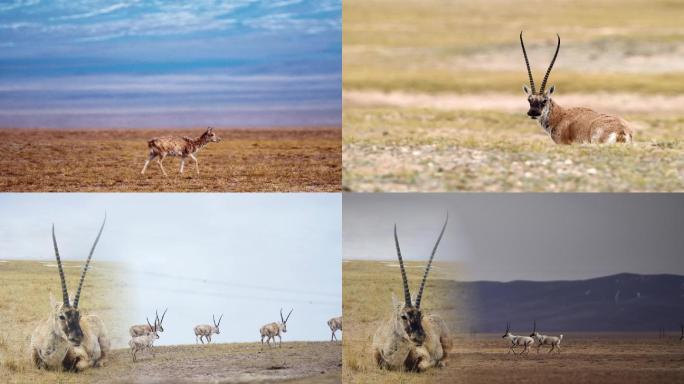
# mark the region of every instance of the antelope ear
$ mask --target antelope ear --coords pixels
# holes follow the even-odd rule
[[[531,95],[531,91],[530,90],[526,84],[525,85],[524,83],[522,88],[524,92],[527,96],[530,96]]]
[[[555,90],[555,85],[553,85],[545,92],[547,97],[548,96],[549,96],[553,94]]]

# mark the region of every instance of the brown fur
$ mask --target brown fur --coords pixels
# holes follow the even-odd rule
[[[167,175],[163,166],[163,160],[168,156],[177,157],[181,157],[180,173],[183,173],[185,159],[189,157],[194,161],[197,175],[199,172],[198,162],[194,154],[210,142],[218,142],[221,140],[214,132],[212,127],[209,127],[202,135],[195,139],[187,137],[169,136],[154,138],[148,141],[149,155],[140,174],[144,174],[150,161],[156,158],[161,170],[166,177]]]
[[[546,129],[553,141],[558,144],[589,143],[609,143],[613,133],[615,143],[629,143],[632,139],[633,131],[624,120],[617,116],[599,113],[591,109],[582,107],[568,108],[563,108],[552,100],[548,100],[551,104],[548,119],[548,128]]]

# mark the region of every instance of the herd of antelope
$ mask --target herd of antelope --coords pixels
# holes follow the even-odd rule
[[[537,353],[539,353],[542,346],[547,345],[551,347],[548,353],[552,353],[555,349],[560,354],[560,344],[564,336],[561,333],[558,337],[545,335],[538,332],[536,326],[536,319],[534,322],[534,327],[532,333],[528,336],[521,336],[515,335],[510,332],[510,323],[507,323],[506,331],[502,338],[509,340],[511,343],[508,353],[512,352],[516,355],[515,347],[524,347],[520,354],[529,353],[529,350],[536,342],[537,346]]]
[[[106,364],[111,345],[104,322],[96,315],[83,315],[78,307],[84,282],[94,251],[103,231],[106,220],[106,214],[82,270],[77,290],[72,302],[68,293],[64,271],[58,248],[54,226],[52,228],[52,238],[62,292],[62,302],[57,302],[52,294],[49,295],[51,311],[47,319],[39,323],[32,334],[30,341],[30,358],[33,365],[39,369],[54,370],[62,370],[80,372],[92,367],[101,367]],[[160,338],[160,333],[164,332],[163,324],[168,308],[160,316],[156,310],[153,324],[146,317],[146,324],[133,325],[129,328],[130,340],[128,344],[133,361],[137,361],[138,353],[150,352],[154,359],[154,342]],[[267,344],[271,347],[270,341],[278,337],[278,346],[282,347],[282,334],[287,332],[287,324],[293,309],[284,318],[281,307],[280,315],[281,321],[267,324],[260,328],[262,346],[265,336]],[[193,328],[197,343],[210,344],[212,334],[220,334],[219,328],[223,315],[217,319],[212,315],[213,325],[204,324],[198,325]],[[335,331],[342,331],[342,317],[335,317],[326,322],[332,333],[331,341],[336,338]]]

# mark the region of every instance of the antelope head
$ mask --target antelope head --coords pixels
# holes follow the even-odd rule
[[[539,335],[539,334],[536,330],[536,320],[534,320],[533,330],[531,334],[528,336],[533,337],[538,337]]]
[[[159,339],[159,337],[157,324],[156,321],[153,327],[152,323],[151,325],[148,318],[146,318],[147,323],[150,328],[152,331],[153,332],[149,334],[152,335],[154,339]]]
[[[546,72],[539,91],[536,91],[534,81],[522,36],[522,30],[520,36],[520,41],[529,78],[530,84],[530,89],[527,85],[523,85],[523,92],[527,95],[530,108],[526,114],[532,119],[536,119],[539,118],[544,110],[550,102],[555,87],[551,86],[549,90],[545,90],[546,84],[558,54],[560,46],[560,37],[557,35],[558,40],[556,50],[552,60]]]
[[[78,306],[81,293],[85,277],[93,254],[100,237],[106,221],[106,214],[82,271],[79,283],[73,303],[70,303],[66,282],[56,239],[54,225],[52,227],[52,239],[60,278],[62,293],[62,303],[57,303],[52,294],[50,294],[51,307],[53,308],[54,331],[68,340],[72,345],[77,346],[81,344],[83,337],[83,333],[80,323],[81,316]]]
[[[502,338],[512,338],[512,335],[510,331],[510,324],[511,323],[507,322],[506,330],[504,336],[503,334]]]
[[[216,135],[213,129],[213,127],[208,127],[203,136],[205,136],[205,140],[208,142],[220,142],[221,140],[221,138]]]
[[[293,309],[288,313],[287,317],[283,318],[282,308],[281,307],[280,313],[282,328],[281,326],[281,331],[284,333],[288,332],[287,331],[287,329],[286,324],[293,310]]]
[[[160,319],[156,310],[155,312],[155,316],[156,314],[155,321],[155,327],[157,327],[159,332],[164,332],[164,329],[162,325],[165,315],[168,309],[167,307],[163,313],[161,318]]]
[[[223,314],[222,313],[217,323],[214,315],[212,315],[212,318],[214,326],[215,332],[216,334],[220,334],[219,326],[222,319]]]
[[[425,332],[422,325],[422,312],[420,306],[424,289],[433,259],[446,227],[448,220],[448,214],[435,244],[424,272],[423,278],[414,304],[412,301],[407,278],[399,244],[396,225],[394,227],[394,236],[397,255],[399,262],[403,285],[404,299],[403,303],[398,302],[393,297],[395,308],[395,319],[407,338],[419,346],[425,341]]]

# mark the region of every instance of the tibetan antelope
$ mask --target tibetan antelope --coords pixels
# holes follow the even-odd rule
[[[214,133],[212,126],[208,128],[202,135],[195,139],[188,137],[170,136],[155,138],[148,141],[149,155],[140,174],[144,174],[150,161],[156,158],[160,168],[165,176],[167,175],[162,163],[166,156],[181,157],[180,169],[180,173],[183,174],[185,160],[189,157],[194,161],[196,172],[199,175],[198,161],[195,155],[198,151],[210,142],[218,142],[222,140]]]
[[[435,366],[442,367],[452,343],[445,323],[437,315],[424,315],[420,306],[429,271],[438,246],[443,235],[448,221],[448,215],[434,246],[425,270],[414,305],[411,296],[398,240],[396,225],[394,227],[394,238],[402,280],[404,296],[404,303],[399,302],[393,294],[393,311],[391,317],[378,328],[373,337],[374,360],[379,367],[390,370],[404,370],[421,372]]]
[[[51,311],[48,319],[37,326],[32,335],[30,345],[32,363],[37,367],[50,370],[61,369],[79,372],[91,367],[97,367],[105,365],[110,348],[110,343],[104,323],[95,315],[82,316],[78,306],[84,281],[93,253],[102,233],[106,221],[105,217],[82,270],[78,287],[72,303],[70,303],[63,269],[59,253],[53,224],[52,231],[52,238],[62,290],[62,303],[57,302],[50,292],[50,305]]]
[[[198,325],[194,327],[194,332],[196,336],[196,345],[200,340],[204,344],[203,338],[206,339],[207,343],[211,343],[211,334],[220,334],[219,326],[223,315],[222,313],[217,323],[214,315],[212,315],[213,325]]]
[[[505,334],[501,337],[507,339],[512,342],[508,353],[513,352],[515,355],[516,353],[514,348],[518,346],[523,346],[524,348],[521,354],[526,352],[529,353],[529,349],[534,343],[534,338],[526,336],[521,336],[513,335],[510,331],[510,323],[507,323],[507,328]]]
[[[146,319],[150,330],[151,331],[143,335],[134,337],[129,341],[130,350],[134,363],[137,359],[137,353],[149,350],[154,358],[153,342],[157,339],[159,339],[158,328],[157,322],[153,327],[149,322],[149,319]]]
[[[337,338],[335,334],[337,330],[342,331],[342,316],[338,317],[332,318],[331,319],[327,321],[327,326],[328,325],[332,333],[331,337],[331,341],[336,340],[337,340]]]
[[[143,336],[147,334],[152,332],[152,325],[151,327],[148,321],[148,324],[134,325],[129,328],[129,333],[131,337]],[[162,324],[164,318],[167,311],[167,308],[163,313],[160,319],[156,310],[155,313],[155,323],[154,323],[157,328],[158,333],[164,332]]]
[[[530,335],[534,339],[537,344],[537,352],[538,354],[542,345],[550,345],[551,347],[548,353],[550,353],[555,349],[557,349],[557,352],[560,353],[560,344],[563,338],[562,334],[559,335],[559,337],[543,335],[536,331],[536,319],[534,322],[534,329]]]
[[[552,100],[551,96],[554,92],[556,86],[552,86],[545,92],[547,81],[558,54],[560,46],[560,38],[557,34],[558,41],[555,53],[543,79],[539,92],[536,91],[532,73],[526,52],[521,31],[520,36],[520,41],[526,65],[530,83],[530,87],[523,85],[524,92],[527,96],[530,108],[527,114],[531,119],[536,119],[541,127],[551,138],[557,144],[590,143],[612,144],[617,143],[631,143],[633,133],[628,123],[618,116],[600,113],[588,108],[581,107],[563,108]]]
[[[273,340],[274,344],[276,344],[275,339],[276,335],[279,339],[279,344],[282,348],[282,333],[287,333],[287,328],[286,324],[293,310],[293,309],[288,313],[287,317],[283,318],[282,307],[280,313],[281,322],[276,322],[270,323],[265,325],[260,328],[261,341],[262,347],[264,342],[264,338],[266,338],[266,342],[270,348],[271,346],[270,341]]]

